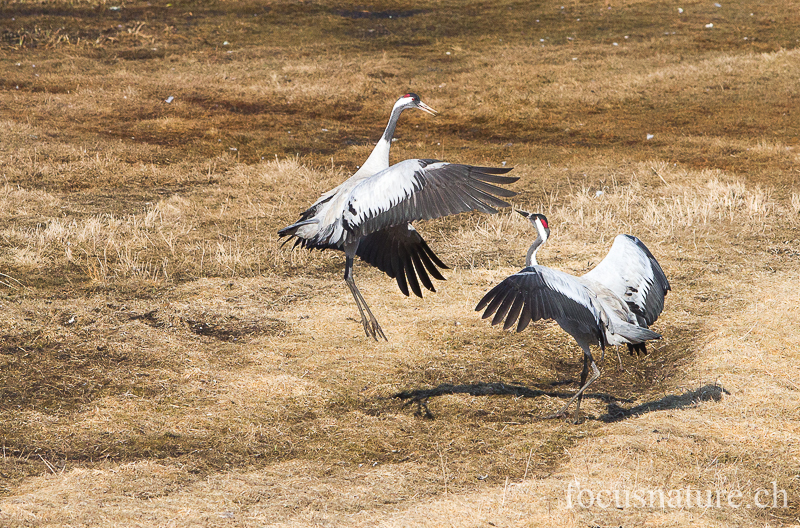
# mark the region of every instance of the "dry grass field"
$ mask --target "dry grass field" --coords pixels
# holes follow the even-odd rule
[[[485,527],[792,526],[800,519],[800,1],[709,0],[493,1],[161,0],[0,0],[0,526],[107,526],[430,526]],[[659,260],[673,285],[649,355],[639,359],[609,349],[584,403],[585,421],[540,420],[577,389],[582,356],[574,341],[554,324],[538,323],[518,335],[492,327],[472,310],[486,290],[521,267],[535,232],[509,208],[494,216],[467,214],[417,225],[434,250],[452,269],[425,299],[403,297],[392,278],[358,263],[355,278],[390,340],[379,343],[365,337],[354,302],[344,283],[342,254],[281,249],[276,232],[363,162],[384,127],[394,100],[409,90],[442,113],[405,112],[398,127],[391,160],[419,157],[514,168],[515,207],[548,215],[553,237],[539,253],[541,263],[579,275],[600,261],[619,232],[640,236]],[[722,504],[614,503],[608,497],[689,489],[722,495]],[[427,400],[432,420],[394,395],[431,389],[447,393]]]

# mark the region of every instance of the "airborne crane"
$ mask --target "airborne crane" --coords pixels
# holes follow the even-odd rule
[[[417,94],[409,93],[400,98],[395,104],[383,135],[364,164],[354,175],[337,187],[325,193],[301,215],[297,222],[280,230],[278,236],[295,238],[295,245],[311,249],[333,249],[345,252],[345,267],[344,278],[357,304],[366,335],[375,339],[382,338],[388,340],[353,279],[353,263],[356,256],[394,278],[403,294],[409,296],[409,289],[422,298],[420,284],[430,291],[436,291],[429,276],[439,280],[445,280],[438,268],[448,269],[411,224],[415,220],[426,220],[469,211],[492,213],[510,204],[497,197],[511,197],[517,193],[493,184],[511,184],[519,178],[503,176],[510,168],[478,167],[448,163],[432,159],[411,159],[389,166],[389,152],[396,125],[402,111],[408,108],[417,108],[435,115],[435,111],[421,101]]]
[[[574,416],[578,416],[583,393],[601,374],[590,351],[590,345],[599,345],[604,353],[606,345],[627,344],[631,354],[647,353],[645,341],[662,338],[659,334],[648,329],[663,311],[665,296],[671,288],[662,268],[644,244],[634,236],[621,234],[616,237],[608,254],[595,268],[579,277],[537,264],[536,253],[549,237],[550,229],[545,215],[516,211],[532,221],[538,235],[528,251],[525,268],[504,280],[487,293],[476,306],[476,312],[485,309],[482,318],[492,317],[492,326],[504,321],[505,331],[516,325],[516,332],[524,330],[530,322],[542,319],[554,319],[583,349],[584,359],[580,388],[561,410],[545,418],[564,417],[572,402],[578,399]],[[593,376],[587,381],[590,366]]]

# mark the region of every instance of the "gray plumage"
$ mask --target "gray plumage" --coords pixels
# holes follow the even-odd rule
[[[418,108],[434,114],[434,110],[421,102],[416,94],[406,94],[395,103],[387,128],[365,164],[350,178],[337,187],[325,193],[301,215],[297,222],[280,230],[279,237],[295,238],[295,245],[311,249],[333,249],[345,252],[345,279],[359,309],[366,334],[376,339],[386,337],[354,282],[352,272],[354,257],[358,257],[396,279],[399,289],[407,296],[411,292],[422,298],[422,286],[431,291],[436,291],[430,277],[444,281],[439,269],[449,269],[433,252],[411,224],[415,220],[432,219],[468,211],[494,212],[510,204],[497,197],[511,197],[517,193],[495,185],[514,183],[518,178],[503,176],[510,168],[477,167],[425,159],[411,159],[389,166],[389,152],[392,136],[401,112],[407,108]]]
[[[538,264],[536,260],[536,252],[549,237],[550,231],[546,216],[517,211],[532,222],[538,235],[527,253],[526,268],[507,278],[487,293],[476,306],[476,311],[484,310],[483,319],[492,317],[492,325],[503,323],[506,330],[516,326],[516,332],[524,330],[530,322],[542,319],[553,319],[574,338],[585,354],[580,390],[560,411],[548,417],[564,416],[572,401],[577,400],[576,417],[579,411],[583,393],[600,374],[589,349],[589,345],[599,345],[604,352],[607,345],[627,345],[632,353],[646,352],[645,342],[662,337],[648,328],[658,317],[663,310],[665,297],[670,288],[667,278],[653,255],[638,238],[628,235],[618,235],[607,256],[594,269],[579,278]],[[594,376],[586,382],[590,366]]]

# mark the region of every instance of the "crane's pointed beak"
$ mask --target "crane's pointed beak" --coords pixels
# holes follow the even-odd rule
[[[515,211],[523,216],[527,218],[530,217],[530,213],[517,209]]]
[[[420,109],[434,116],[436,116],[439,112],[429,106],[421,101],[420,101],[417,106]]]

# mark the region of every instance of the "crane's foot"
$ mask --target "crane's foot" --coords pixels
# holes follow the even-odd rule
[[[579,394],[576,394],[557,412],[543,417],[542,420],[556,419],[561,418],[568,418],[570,414],[568,410],[577,397],[578,401],[573,415],[572,423],[577,424],[582,422],[580,410],[581,404],[581,399],[579,398]]]
[[[388,342],[388,340],[379,324],[371,313],[369,319],[366,317],[362,317],[362,323],[367,337],[371,337],[377,341],[381,338]]]
[[[556,413],[546,416],[542,419],[562,418],[568,416],[567,412],[573,402],[577,400],[573,423],[575,424],[580,423],[580,409],[583,395],[587,388],[600,376],[600,372],[595,363],[592,359],[590,365],[593,372],[591,379],[584,383],[586,377],[588,373],[588,365],[584,362],[584,369],[581,380],[582,386],[578,392]],[[591,355],[587,357],[591,360]]]
[[[565,418],[569,416],[569,413],[563,410],[541,417],[541,420],[547,420],[554,419]]]
[[[371,337],[377,341],[381,338],[388,341],[383,331],[354,282],[351,275],[346,270],[345,279],[347,284],[350,289],[359,310],[361,317],[363,326],[367,337]]]

